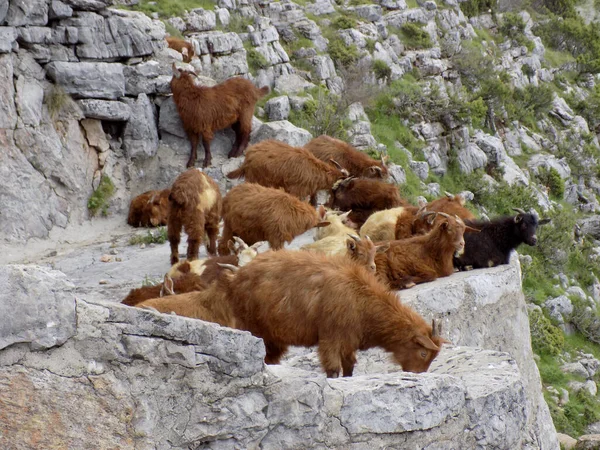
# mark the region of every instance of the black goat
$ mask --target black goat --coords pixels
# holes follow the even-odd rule
[[[459,257],[454,259],[454,266],[460,270],[465,270],[469,265],[474,269],[479,268],[492,267],[502,264],[508,264],[511,250],[516,249],[522,242],[534,247],[537,242],[536,230],[539,225],[549,223],[551,219],[538,220],[535,215],[527,213],[521,209],[512,208],[519,213],[515,216],[497,218],[489,222],[485,221],[473,221],[465,220],[465,224],[481,231],[477,233],[465,233],[464,237],[465,243],[464,253]]]

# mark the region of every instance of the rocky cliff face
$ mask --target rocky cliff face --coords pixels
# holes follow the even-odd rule
[[[58,442],[69,447],[80,447],[93,440],[99,448],[253,448],[276,449],[305,447],[334,448],[415,448],[558,449],[556,436],[541,395],[539,379],[530,351],[526,313],[519,287],[518,265],[452,277],[406,296],[408,302],[422,296],[439,299],[452,292],[467,292],[445,311],[445,326],[455,345],[444,348],[426,375],[404,373],[381,351],[360,352],[355,376],[349,379],[326,379],[318,365],[316,353],[296,350],[281,366],[265,366],[262,341],[245,332],[223,328],[210,323],[136,309],[109,302],[79,300],[73,293],[74,287],[60,272],[39,267],[14,265],[0,269],[1,307],[9,313],[0,330],[0,402],[5,405],[0,423],[0,443],[7,448],[48,447]],[[512,311],[475,329],[469,324],[500,309]],[[498,347],[516,352],[516,360]],[[422,311],[428,317],[433,300]],[[465,344],[491,348],[485,351]]]

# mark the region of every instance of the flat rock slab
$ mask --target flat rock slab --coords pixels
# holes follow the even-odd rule
[[[101,99],[114,100],[125,95],[125,79],[123,71],[123,65],[118,63],[78,62],[51,62],[46,66],[48,75],[50,79],[61,86],[67,93],[80,98],[97,98]]]

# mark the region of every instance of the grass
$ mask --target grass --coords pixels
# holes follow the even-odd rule
[[[551,48],[547,47],[544,53],[544,59],[547,65],[552,68],[559,68],[567,64],[575,62],[575,59],[570,52],[556,50]]]
[[[406,0],[406,2],[408,9],[420,8],[417,2],[417,0]]]
[[[164,25],[165,25],[165,29],[169,36],[176,37],[183,39],[184,37],[182,33],[176,28],[166,21],[163,21]]]
[[[145,245],[154,244],[162,244],[166,242],[168,238],[167,233],[167,228],[163,226],[158,228],[154,230],[148,230],[144,236],[139,234],[131,237],[129,241],[129,245],[136,245],[147,244]]]
[[[190,11],[197,8],[202,8],[206,10],[212,10],[216,7],[216,2],[212,0],[142,0],[136,5],[123,8],[125,9],[139,11],[149,15],[156,13],[162,19],[178,16],[183,16],[186,11]]]
[[[414,23],[407,23],[399,28],[389,27],[390,32],[397,35],[406,47],[407,49],[411,50],[426,49],[432,47],[431,37],[427,31],[423,30],[421,25]]]
[[[251,73],[255,74],[261,69],[265,69],[269,67],[269,63],[265,56],[261,53],[248,41],[243,44],[246,50],[247,61]]]
[[[59,85],[53,84],[48,92],[46,93],[44,101],[48,108],[51,118],[54,119],[56,118],[71,99],[70,95],[65,92],[63,88]]]
[[[115,187],[111,179],[106,175],[102,175],[98,188],[94,191],[89,200],[87,206],[91,216],[95,216],[99,210],[103,216],[107,216],[108,212],[109,202],[115,191]]]

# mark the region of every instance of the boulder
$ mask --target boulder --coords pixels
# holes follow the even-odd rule
[[[561,296],[548,300],[544,303],[544,307],[548,310],[549,315],[554,319],[560,323],[564,323],[566,321],[564,319],[569,317],[573,311],[573,305],[568,297],[561,295]]]
[[[309,132],[294,125],[286,120],[263,123],[258,129],[254,129],[251,135],[250,143],[253,144],[264,140],[271,139],[282,141],[292,146],[301,147],[308,143],[313,137]]]
[[[389,175],[392,181],[396,184],[401,185],[406,183],[406,174],[404,169],[402,166],[391,163],[388,165],[388,169]]]
[[[290,113],[290,102],[288,96],[278,96],[280,97],[275,97],[267,101],[265,105],[265,111],[270,121],[287,120]]]
[[[10,26],[45,26],[48,22],[48,0],[11,0],[6,16],[6,23]]]
[[[557,433],[558,438],[561,446],[565,450],[572,450],[575,446],[577,442],[577,439],[575,439],[568,435],[560,433]]]
[[[147,158],[155,155],[158,148],[158,134],[156,124],[155,111],[155,107],[149,99],[146,94],[140,94],[135,101],[126,97],[126,101],[131,110],[131,114],[124,129],[123,138],[123,146],[126,155],[130,158]]]
[[[77,10],[84,11],[99,11],[105,9],[113,4],[113,0],[61,0],[66,4]]]
[[[299,76],[295,74],[281,76],[275,81],[275,85],[274,90],[278,93],[293,94],[297,94],[302,92],[315,86],[315,85],[305,80]]]
[[[573,448],[575,450],[600,450],[600,434],[594,434],[592,435],[583,435],[579,437],[576,444]]]
[[[459,150],[457,158],[461,172],[468,174],[479,168],[484,168],[488,162],[487,154],[474,143],[468,143],[465,147]]]
[[[579,220],[578,223],[580,226],[582,234],[588,235],[595,239],[600,240],[600,215],[596,215]]]
[[[73,8],[67,4],[60,0],[51,0],[49,7],[49,20],[56,20],[68,18],[73,15]]]
[[[17,29],[13,27],[0,27],[0,54],[5,53],[10,53],[14,48],[16,44],[17,36]]]
[[[409,166],[411,169],[419,179],[423,181],[426,180],[429,174],[429,166],[427,162],[421,161],[410,161]]]
[[[216,27],[216,15],[214,11],[205,10],[201,8],[196,8],[186,14],[184,18],[186,26],[188,32],[201,32],[214,30]]]
[[[7,14],[9,6],[9,0],[0,0],[0,25],[2,25],[3,24]],[[1,43],[1,38],[0,41]]]
[[[571,170],[568,163],[564,157],[559,159],[552,155],[537,154],[532,156],[529,160],[527,164],[530,169],[536,174],[539,172],[540,167],[547,169],[551,168],[555,169],[563,180],[570,178],[571,174]]]
[[[0,129],[14,129],[17,121],[17,112],[15,102],[15,91],[13,77],[13,64],[10,54],[5,55],[0,55],[0,103],[2,106],[0,109]]]
[[[90,62],[80,62],[76,63],[68,62],[51,62],[46,67],[47,73],[51,80],[58,84],[64,89],[66,93],[70,94],[77,98],[98,98],[110,100],[114,100],[125,95],[125,80],[123,72],[123,65],[116,63]]]
[[[93,99],[82,99],[77,102],[86,118],[113,121],[127,121],[131,114],[131,106],[120,101],[101,100]]]
[[[42,119],[42,106],[44,98],[44,92],[42,84],[38,81],[34,79],[30,79],[23,76],[18,76],[16,84],[16,99],[15,97],[17,111],[21,120],[24,125],[33,126],[39,126]]]

